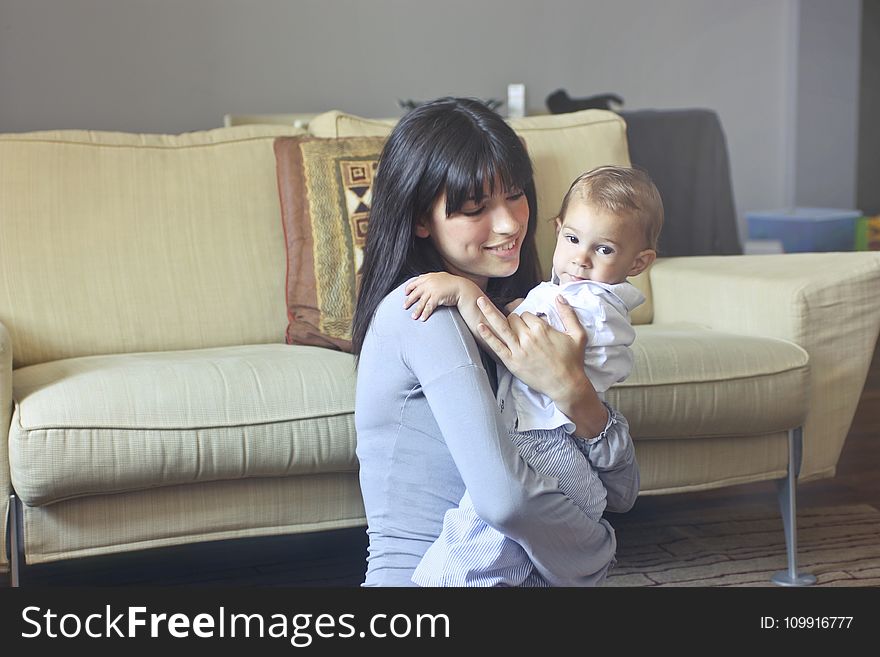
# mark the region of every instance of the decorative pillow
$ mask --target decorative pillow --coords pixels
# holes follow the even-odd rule
[[[287,272],[286,291],[288,316],[287,343],[325,347],[351,352],[351,328],[371,196],[371,186],[385,137],[367,137],[327,139],[311,137],[277,138],[275,145],[278,182],[287,251]]]

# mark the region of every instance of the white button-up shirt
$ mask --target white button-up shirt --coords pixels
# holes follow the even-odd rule
[[[559,330],[564,328],[555,306],[555,299],[560,293],[574,309],[589,338],[584,355],[585,372],[600,398],[604,399],[604,392],[613,385],[624,380],[632,372],[633,356],[629,347],[635,339],[635,332],[630,322],[629,313],[646,299],[631,283],[607,284],[591,281],[575,281],[570,283],[543,282],[531,290],[523,301],[513,312],[520,314],[530,312],[546,318],[550,325]],[[530,388],[499,364],[497,400],[508,428],[523,431],[564,427],[568,433],[574,432],[575,424],[558,409],[549,397]]]

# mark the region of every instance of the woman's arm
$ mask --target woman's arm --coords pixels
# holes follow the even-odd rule
[[[456,307],[473,335],[482,348],[498,362],[500,362],[489,347],[482,342],[482,338],[477,330],[477,326],[487,320],[475,302],[485,293],[475,283],[463,277],[443,272],[431,272],[411,279],[405,284],[404,292],[407,296],[404,301],[404,308],[412,310],[412,316],[414,320],[426,321],[438,307]]]
[[[639,492],[640,476],[634,448],[626,419],[600,400],[583,369],[583,353],[586,343],[586,334],[573,309],[561,296],[557,296],[557,308],[566,332],[557,331],[535,316],[525,313],[521,320],[515,315],[505,318],[489,303],[482,299],[477,302],[488,322],[479,329],[483,339],[514,375],[531,387],[549,396],[561,411],[574,422],[578,446],[597,471],[607,490],[607,508],[614,512],[627,512],[635,502]]]
[[[424,394],[434,420],[481,518],[523,547],[540,574],[551,584],[559,586],[589,586],[601,583],[611,565],[616,548],[614,533],[607,523],[592,521],[560,491],[556,480],[538,473],[523,460],[507,436],[474,340],[457,311],[452,309],[439,309],[428,322],[413,322],[409,313],[401,308],[398,334],[405,361],[419,382],[418,392]]]

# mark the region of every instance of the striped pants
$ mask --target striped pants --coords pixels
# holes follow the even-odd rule
[[[543,586],[547,585],[537,572],[522,547],[482,521],[477,514],[467,490],[458,507],[449,510],[445,513],[441,534],[424,555],[413,575],[412,581],[420,586],[482,587],[505,586]],[[606,491],[596,472],[578,446],[577,440],[560,428],[552,430],[536,430],[525,432],[511,432],[510,437],[524,459],[537,471],[558,480],[558,487],[590,518],[598,522],[605,508]]]

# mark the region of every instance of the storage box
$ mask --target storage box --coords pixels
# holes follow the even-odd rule
[[[852,251],[855,245],[856,222],[863,215],[859,210],[796,207],[782,210],[750,212],[746,214],[749,239],[760,240],[780,240],[786,253],[799,252]]]

